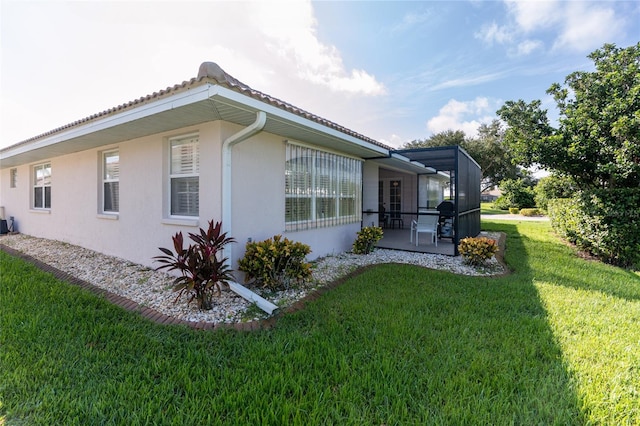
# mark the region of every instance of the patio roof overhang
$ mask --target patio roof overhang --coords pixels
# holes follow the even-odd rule
[[[380,164],[387,168],[405,172],[412,172],[418,174],[436,174],[438,170],[427,166],[423,163],[418,161],[413,161],[409,158],[391,151],[390,151],[388,155],[379,157],[367,158]]]
[[[446,171],[455,171],[458,166],[458,155],[462,154],[469,158],[479,169],[480,167],[474,159],[462,148],[458,146],[447,146],[443,147],[417,148],[391,151],[395,154],[408,158],[410,161],[422,164],[439,172]]]
[[[267,120],[263,131],[279,135],[286,139],[298,140],[363,158],[388,155],[389,149],[383,145],[315,116],[308,118],[286,103],[279,106],[219,85],[206,81],[202,84],[189,86],[188,90],[183,90],[135,105],[93,116],[42,135],[0,150],[0,168],[7,168],[108,145],[217,120],[222,120],[245,127],[254,122],[257,110],[266,112]]]

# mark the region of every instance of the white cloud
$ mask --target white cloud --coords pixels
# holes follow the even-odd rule
[[[562,23],[562,28],[559,36],[556,40],[553,47],[555,49],[567,48],[578,51],[585,51],[600,47],[605,42],[612,40],[624,26],[622,18],[618,18],[612,8],[589,4],[570,2],[565,9],[565,17]]]
[[[391,134],[388,138],[384,138],[380,139],[380,142],[389,146],[396,148],[401,148],[408,140],[396,134]]]
[[[613,6],[605,5],[601,2],[548,0],[527,1],[515,0],[504,0],[507,14],[505,23],[485,23],[474,36],[488,45],[499,44],[507,46],[509,56],[524,56],[544,49],[543,39],[550,39],[553,50],[568,49],[583,52],[596,48],[613,39],[623,31],[627,24],[624,16],[618,16]]]
[[[547,28],[562,19],[562,14],[558,11],[563,9],[559,1],[555,0],[531,1],[508,0],[505,1],[508,11],[512,15],[520,30],[526,33],[542,28]]]
[[[335,46],[323,44],[318,38],[316,32],[317,24],[310,1],[276,3],[268,2],[252,3],[254,12],[251,16],[251,22],[255,23],[255,28],[265,36],[264,42],[268,50],[277,55],[278,59],[289,65],[299,78],[317,84],[324,86],[332,91],[371,95],[380,95],[386,92],[384,85],[376,80],[374,76],[361,69],[347,70],[344,65],[339,51]]]
[[[459,78],[448,80],[430,87],[432,91],[451,88],[455,88],[478,85],[497,80],[503,77],[504,75],[509,73],[509,70],[499,72]]]
[[[387,89],[372,73],[361,67],[346,67],[340,49],[320,39],[312,5],[309,0],[257,2],[215,1],[198,3],[197,12],[177,2],[59,2],[51,3],[13,2],[3,3],[2,38],[2,80],[0,102],[0,146],[6,146],[196,76],[199,64],[204,61],[214,61],[230,74],[254,88],[292,103],[348,127],[357,128],[359,113],[371,102],[370,97],[383,95]]]
[[[427,121],[427,129],[434,134],[448,130],[462,130],[467,136],[472,137],[477,136],[477,130],[480,125],[484,123],[490,123],[495,117],[495,112],[502,102],[484,97],[478,97],[470,101],[459,101],[455,99],[451,99],[439,110],[439,114]]]
[[[423,23],[428,22],[432,18],[433,14],[431,11],[419,12],[411,12],[404,15],[402,21],[398,24],[393,27],[391,31],[393,33],[405,32],[410,29]]]
[[[515,52],[515,56],[525,56],[537,49],[543,49],[543,43],[539,40],[525,40],[517,44]]]
[[[484,24],[479,32],[474,34],[475,38],[479,39],[491,46],[494,42],[499,44],[503,44],[511,42],[513,38],[513,31],[509,29],[505,26],[500,26],[494,22],[490,24]]]

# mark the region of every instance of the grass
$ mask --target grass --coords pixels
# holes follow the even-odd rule
[[[369,268],[298,312],[281,317],[273,330],[245,333],[229,331],[199,332],[176,326],[157,326],[86,292],[62,283],[21,261],[0,253],[0,424],[90,424],[559,424],[640,424],[640,278],[636,274],[579,258],[551,234],[548,223],[484,222],[484,229],[508,232],[506,260],[515,273],[501,278],[466,277],[404,265],[385,265]]]
[[[481,214],[484,215],[494,215],[505,214],[509,214],[509,210],[502,210],[494,208],[492,202],[482,202],[481,205]]]

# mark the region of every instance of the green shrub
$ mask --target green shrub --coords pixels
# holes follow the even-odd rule
[[[259,242],[247,242],[245,255],[239,262],[239,269],[245,273],[247,282],[252,280],[256,284],[264,288],[268,288],[272,290],[278,290],[290,288],[294,284],[303,282],[311,277],[311,265],[304,260],[311,251],[308,245],[290,240],[286,238],[282,239],[282,235],[277,235],[272,238]]]
[[[520,209],[516,207],[510,207],[509,209],[509,213],[512,214],[518,214],[520,213]]]
[[[220,293],[220,284],[226,284],[233,279],[232,272],[227,263],[228,258],[223,258],[219,255],[227,244],[234,242],[234,238],[228,238],[226,233],[221,233],[221,222],[214,223],[210,220],[208,230],[200,229],[200,234],[189,233],[189,238],[196,243],[184,248],[184,240],[181,231],[172,237],[175,254],[169,249],[159,248],[164,254],[153,258],[162,265],[156,269],[178,270],[182,275],[174,280],[174,290],[179,292],[176,302],[184,293],[192,295],[188,303],[195,299],[200,310],[210,310],[213,306],[213,296]]]
[[[553,200],[549,202],[548,211],[554,230],[569,241],[604,261],[619,266],[640,268],[640,188],[621,188],[619,189],[600,189],[580,192],[570,199]]]
[[[551,175],[541,178],[534,188],[535,197],[534,195],[536,206],[546,212],[550,200],[561,198],[570,198],[577,190],[576,184],[572,178],[551,174]]]
[[[535,207],[534,194],[533,189],[522,179],[507,179],[502,181],[499,187],[502,193],[502,194],[494,203],[494,207],[499,209],[506,210],[512,207],[523,208],[528,208]]]
[[[525,209],[521,209],[519,213],[524,216],[537,216],[541,215],[541,211],[537,208],[523,208]]]
[[[358,236],[355,241],[353,245],[353,253],[358,254],[368,254],[372,252],[375,247],[376,243],[382,238],[383,232],[382,228],[378,227],[371,226],[362,228],[357,234]]]
[[[460,253],[466,263],[476,266],[482,266],[487,260],[491,259],[498,250],[498,246],[495,240],[484,237],[470,237],[461,240],[458,247]]]
[[[499,196],[493,203],[492,205],[494,209],[505,210],[509,210],[510,206],[509,205],[509,200],[503,196]]]

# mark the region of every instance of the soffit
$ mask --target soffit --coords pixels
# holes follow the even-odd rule
[[[256,118],[256,113],[260,108],[245,105],[217,96],[204,99],[152,113],[128,120],[122,120],[111,125],[106,123],[100,128],[95,130],[91,127],[97,127],[93,121],[23,145],[17,145],[12,153],[11,147],[2,151],[0,167],[5,168],[49,159],[58,156],[114,144],[129,140],[200,124],[208,121],[221,120],[244,126],[252,124]],[[376,155],[382,149],[376,146],[330,129],[323,129],[321,125],[289,113],[280,113],[276,110],[277,115],[269,114],[263,131],[282,136],[285,139],[290,139],[308,143],[362,157]],[[107,120],[115,117],[108,117],[102,120]]]

